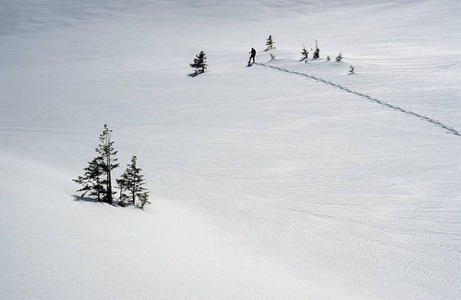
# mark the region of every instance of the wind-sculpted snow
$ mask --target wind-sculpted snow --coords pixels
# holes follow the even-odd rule
[[[395,105],[390,104],[385,101],[374,98],[366,94],[361,93],[335,83],[328,81],[316,76],[298,72],[287,69],[269,65],[270,64],[258,63],[254,64],[274,69],[288,73],[306,77],[326,84],[340,89],[346,92],[357,95],[384,106],[388,107],[406,114],[412,116],[420,118],[420,119],[431,123],[446,130],[449,133],[461,137],[461,133],[454,129],[454,128],[444,124],[439,121],[423,115],[407,110]]]

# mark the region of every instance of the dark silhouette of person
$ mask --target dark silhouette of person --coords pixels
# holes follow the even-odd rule
[[[255,62],[256,51],[253,47],[250,52],[250,57],[248,63],[249,65],[251,62],[252,59],[254,64]]]

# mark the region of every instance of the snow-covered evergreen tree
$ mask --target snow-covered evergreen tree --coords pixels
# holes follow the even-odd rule
[[[143,206],[150,203],[148,200],[148,193],[147,189],[143,186],[145,183],[144,177],[141,173],[142,169],[137,167],[137,156],[132,156],[131,163],[127,165],[127,169],[125,171],[117,181],[118,185],[121,190],[121,197],[120,202],[124,203],[128,202],[134,205],[138,204],[139,207],[143,208]]]
[[[266,46],[268,46],[265,51],[267,51],[271,49],[272,49],[276,48],[274,47],[274,43],[273,39],[271,35],[270,34],[266,42]]]
[[[194,60],[194,62],[189,65],[195,70],[195,74],[197,74],[204,73],[207,68],[207,66],[206,59],[207,59],[206,55],[204,51],[201,51],[196,57]]]

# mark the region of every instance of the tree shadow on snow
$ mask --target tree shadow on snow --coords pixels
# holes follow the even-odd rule
[[[72,195],[72,196],[74,200],[74,201],[81,202],[99,203],[103,203],[94,198],[84,197],[76,195]]]
[[[192,78],[193,78],[201,74],[203,74],[206,72],[202,71],[198,71],[190,74],[187,75]]]

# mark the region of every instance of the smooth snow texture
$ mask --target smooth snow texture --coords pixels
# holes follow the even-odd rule
[[[0,299],[419,299],[461,299],[461,80],[460,1],[298,1],[294,0],[226,1],[115,1],[0,0],[0,201]],[[135,154],[147,180],[152,204],[144,211],[76,200],[78,186],[73,181],[92,158],[105,123],[111,128],[121,167],[114,172],[117,179]],[[209,70],[191,79],[189,64],[201,50],[207,53]],[[303,43],[309,51],[318,40],[321,59],[300,62]],[[268,35],[275,39],[274,61],[264,49]],[[246,67],[251,46],[257,50],[256,64]],[[340,50],[345,58],[339,64],[333,60]],[[348,75],[349,65],[355,66],[355,74]]]

